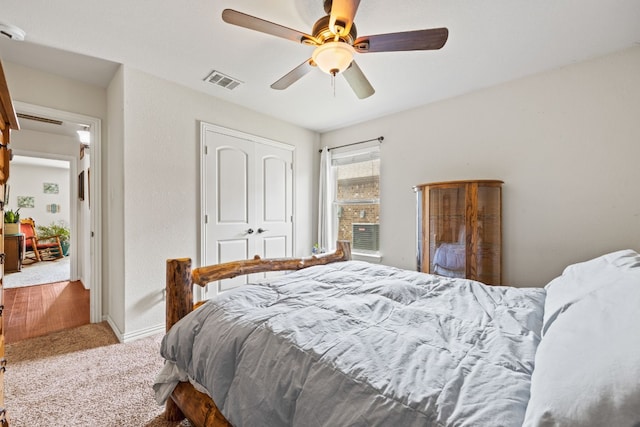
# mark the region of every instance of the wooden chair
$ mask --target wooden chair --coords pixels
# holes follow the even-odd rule
[[[37,262],[45,260],[53,260],[61,258],[64,256],[59,236],[42,237],[38,237],[34,220],[32,218],[20,219],[20,226],[21,232],[24,236],[25,246],[25,259],[30,259],[34,262]]]

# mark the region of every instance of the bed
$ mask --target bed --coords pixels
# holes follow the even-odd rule
[[[157,401],[167,405],[166,419],[179,420],[186,416],[195,426],[437,426],[640,425],[640,255],[632,250],[617,251],[570,267],[542,289],[489,286],[466,279],[450,278],[350,260],[348,243],[339,242],[338,251],[320,258],[268,260],[256,259],[193,269],[187,259],[167,261],[167,332],[160,350],[166,361],[154,384]],[[193,309],[192,286],[238,275],[287,269],[286,274],[262,280],[226,293]]]

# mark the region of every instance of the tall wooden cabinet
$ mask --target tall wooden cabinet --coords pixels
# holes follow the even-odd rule
[[[9,176],[9,169],[10,151],[8,147],[10,140],[10,133],[12,129],[19,129],[18,122],[7,86],[2,64],[0,62],[0,214],[4,219],[5,190],[5,186]],[[4,297],[3,293],[4,273],[4,263],[5,259],[4,248],[4,220],[0,221],[0,427],[5,427],[9,425],[7,413],[4,404],[4,373],[7,368],[6,364],[4,344]]]
[[[417,194],[418,231],[417,242],[417,259],[419,271],[450,277],[466,278],[493,285],[501,285],[501,253],[502,230],[501,221],[502,199],[502,180],[468,180],[422,184],[413,188]]]

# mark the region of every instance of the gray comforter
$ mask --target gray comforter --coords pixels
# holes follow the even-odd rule
[[[225,416],[235,427],[278,426],[521,426],[527,404],[535,351],[540,339],[545,293],[544,289],[492,287],[468,280],[446,278],[356,261],[350,261],[305,269],[231,291],[207,303],[177,323],[163,339],[161,353],[167,361],[154,386],[158,402],[162,404],[178,381],[188,379],[210,395]]]

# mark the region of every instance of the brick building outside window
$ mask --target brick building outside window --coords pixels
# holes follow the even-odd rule
[[[334,230],[336,230],[338,240],[347,240],[352,242],[352,252],[379,255],[379,217],[380,207],[379,188],[380,166],[379,150],[377,146],[373,149],[361,150],[350,153],[344,153],[333,158],[332,162],[334,182]]]

